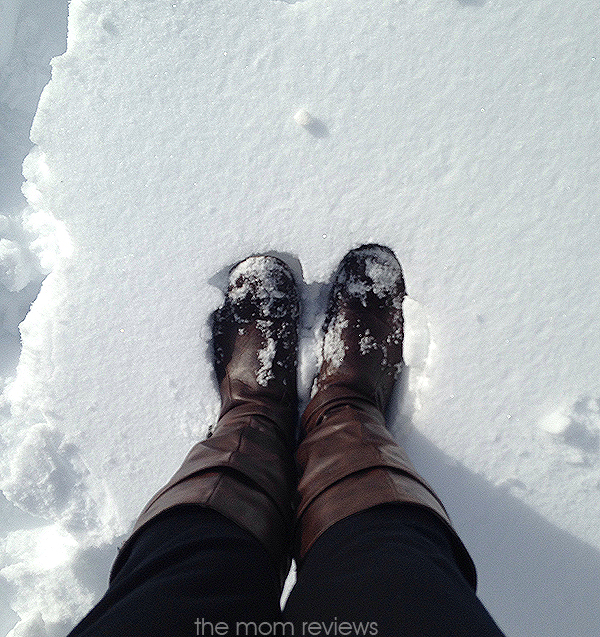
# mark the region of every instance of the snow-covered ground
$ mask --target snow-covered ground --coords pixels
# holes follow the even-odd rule
[[[249,254],[267,251],[284,256],[303,276],[302,389],[305,396],[316,366],[315,351],[323,300],[332,271],[347,249],[371,240],[391,246],[403,263],[410,299],[406,302],[408,374],[396,400],[394,431],[445,502],[479,569],[481,597],[506,633],[515,637],[598,637],[600,577],[600,278],[599,231],[600,13],[596,0],[567,4],[558,0],[387,0],[359,4],[345,0],[205,0],[71,0],[67,51],[53,60],[51,83],[49,59],[65,51],[67,0],[0,0],[0,305],[3,315],[0,368],[4,384],[0,437],[0,636],[43,637],[63,636],[103,592],[111,560],[143,503],[175,471],[190,445],[206,431],[219,406],[209,358],[209,315],[220,303],[228,267]],[[21,326],[22,353],[17,328],[46,275],[39,294]]]

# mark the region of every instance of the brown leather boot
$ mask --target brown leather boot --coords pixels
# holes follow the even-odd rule
[[[400,375],[403,366],[402,351],[403,329],[402,301],[406,294],[401,267],[392,251],[383,246],[366,245],[349,252],[339,266],[330,297],[325,323],[321,369],[315,381],[313,396],[302,417],[304,437],[297,452],[297,462],[300,473],[298,489],[299,503],[296,515],[296,558],[300,564],[314,541],[333,524],[355,513],[381,504],[404,503],[422,506],[434,512],[447,528],[463,573],[474,586],[476,578],[473,562],[451,525],[447,512],[431,488],[416,471],[405,453],[386,429],[384,414],[389,402],[396,378]]]
[[[293,497],[296,479],[293,449],[297,419],[297,395],[296,378],[299,302],[294,278],[288,266],[274,256],[249,257],[231,270],[225,304],[213,315],[213,338],[216,376],[220,387],[222,406],[218,421],[207,439],[195,445],[173,478],[148,503],[134,527],[134,535],[149,521],[172,507],[184,504],[194,504],[215,509],[257,537],[268,550],[279,569],[282,585],[290,566],[290,541],[293,516]],[[127,555],[131,538],[122,550],[113,569],[113,577]]]

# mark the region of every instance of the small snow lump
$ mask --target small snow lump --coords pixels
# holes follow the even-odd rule
[[[301,126],[306,127],[312,124],[314,120],[310,113],[306,109],[302,108],[295,113],[294,117],[294,121]]]

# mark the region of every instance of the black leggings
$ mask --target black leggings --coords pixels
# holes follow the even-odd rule
[[[366,635],[393,637],[502,637],[502,634],[457,567],[443,524],[427,510],[405,505],[384,505],[358,513],[330,527],[315,543],[307,555],[285,607],[281,612],[276,572],[265,549],[253,536],[213,510],[187,505],[173,510],[149,523],[139,535],[128,558],[99,603],[71,633],[68,637],[168,637],[285,635],[331,637]]]

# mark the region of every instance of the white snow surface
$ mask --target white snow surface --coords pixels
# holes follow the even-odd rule
[[[565,3],[559,0],[383,0],[362,5],[348,0],[204,0],[70,0],[67,52],[53,59],[51,82],[48,61],[63,51],[66,1],[0,0],[0,292],[3,392],[0,437],[0,636],[57,637],[65,634],[104,592],[111,562],[144,502],[167,480],[218,413],[218,397],[211,369],[209,315],[221,303],[230,266],[249,255],[267,252],[285,259],[302,279],[301,392],[305,401],[316,369],[319,329],[331,275],[347,250],[369,241],[391,246],[402,263],[409,296],[405,302],[407,371],[400,383],[391,416],[394,432],[446,505],[478,567],[480,597],[507,634],[517,637],[598,637],[600,577],[600,273],[599,230],[600,12],[596,0]],[[19,362],[16,329],[45,276],[40,292],[20,326],[22,346]],[[26,153],[24,194],[20,196],[20,165]]]

